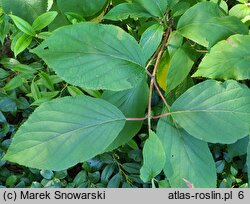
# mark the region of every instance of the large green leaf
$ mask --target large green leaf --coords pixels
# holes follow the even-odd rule
[[[197,139],[189,135],[186,131],[182,129],[178,129],[167,119],[161,119],[158,123],[157,130],[157,134],[161,141],[165,151],[166,157],[164,172],[169,181],[172,188],[181,187],[188,187],[183,179],[187,180],[195,187],[204,187],[208,188],[211,187],[216,188],[216,170],[214,161],[211,153],[206,142]]]
[[[163,26],[159,24],[155,24],[151,26],[142,34],[142,36],[140,42],[141,47],[142,47],[144,54],[147,60],[152,56],[157,49],[160,44],[161,43],[164,30]]]
[[[84,17],[89,17],[94,16],[100,11],[104,8],[107,3],[107,0],[96,0],[92,1],[86,0],[64,0],[57,0],[57,4],[59,8],[63,13],[68,12],[73,12],[78,14]]]
[[[39,46],[32,51],[42,58],[49,66],[55,70],[58,75],[66,81],[74,85],[81,86],[90,89],[106,89],[116,91],[128,89],[133,87],[141,81],[146,76],[144,68],[146,61],[141,48],[134,38],[120,28],[112,25],[104,25],[93,23],[81,23],[63,27],[53,32],[52,36],[47,39]]]
[[[43,105],[36,109],[34,113],[29,118],[19,129],[15,135],[8,151],[4,158],[5,159],[23,165],[34,168],[57,170],[62,170],[72,166],[81,161],[85,161],[104,151],[118,135],[125,123],[125,117],[115,106],[101,99],[96,99],[85,96],[77,96],[76,98],[68,97],[54,100]]]
[[[239,80],[250,79],[250,35],[235,35],[230,37],[226,40],[224,40],[216,44],[211,50],[203,59],[197,71],[192,77],[196,77],[200,76],[205,77],[216,79],[232,79]]]
[[[240,20],[233,16],[225,16],[224,12],[220,8],[216,3],[208,2],[202,2],[196,4],[185,12],[180,19],[177,26],[178,32],[182,34],[183,36],[192,40],[197,43],[210,48],[219,41],[225,39],[230,36],[234,34],[248,34],[248,30],[247,26],[243,24]]]
[[[135,1],[128,3],[123,3],[116,6],[109,11],[107,15],[105,15],[105,19],[116,20],[121,20],[129,18],[127,17],[136,18],[143,18],[158,17],[162,18],[164,15],[166,11],[167,7],[167,1],[165,0],[135,0]]]
[[[230,80],[222,83],[212,80],[207,80],[189,89],[175,101],[171,108],[172,115],[175,121],[191,135],[197,138],[208,142],[217,143],[223,143],[228,144],[233,143],[249,134],[250,128],[250,91],[248,87],[237,82]]]
[[[105,91],[102,96],[102,100],[103,99],[111,103],[121,110],[126,117],[129,118],[137,118],[144,117],[146,108],[147,108],[148,99],[149,91],[148,86],[146,82],[146,80],[145,80],[140,83],[134,88],[128,90],[117,92],[109,91]],[[106,150],[106,151],[110,151],[130,141],[136,134],[140,129],[143,123],[143,121],[127,121],[125,126],[118,136],[113,142]]]
[[[197,54],[190,46],[188,43],[185,43],[184,45],[177,49],[172,58],[171,59],[167,76],[166,81],[166,92],[168,93],[178,86],[178,85],[182,83],[188,75],[194,63],[194,62],[198,55]]]
[[[149,132],[149,137],[145,143],[143,149],[143,165],[141,169],[140,170],[140,177],[144,182],[148,182],[149,181],[159,174],[163,169],[165,164],[166,158],[165,154],[164,149],[161,142],[156,134],[152,131]]]
[[[0,0],[2,1],[2,5],[5,13],[9,14],[11,13],[22,18],[30,23],[32,23],[36,18],[47,10],[47,1],[45,0]]]

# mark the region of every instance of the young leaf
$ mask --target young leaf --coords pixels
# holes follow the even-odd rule
[[[31,87],[31,94],[35,101],[40,99],[42,97],[40,91],[38,87],[37,82],[36,82],[33,80],[30,87]]]
[[[162,171],[164,167],[166,159],[165,152],[162,144],[160,140],[156,134],[152,131],[149,132],[149,137],[145,143],[144,145],[143,152],[143,165],[141,169],[140,170],[140,177],[142,181],[146,182],[150,181]]]
[[[19,75],[18,75],[13,78],[5,85],[4,90],[8,91],[13,90],[18,87],[20,87],[23,83],[24,79],[27,78],[27,74],[21,74]]]
[[[112,142],[122,129],[125,123],[125,117],[117,108],[106,101],[85,96],[79,96],[75,97],[67,97],[53,100],[44,104],[37,108],[33,114],[29,118],[19,129],[15,135],[8,151],[4,158],[6,160],[30,167],[35,168],[53,170],[62,170],[70,167],[82,161],[85,161],[104,151],[107,147]]]
[[[84,93],[78,88],[74,86],[67,86],[67,89],[71,96],[84,95]]]
[[[122,111],[127,118],[137,118],[144,117],[146,108],[147,108],[147,104],[149,92],[149,89],[145,79],[135,87],[131,89],[123,91],[117,92],[109,91],[105,91],[102,96],[102,99],[106,100],[114,105]],[[136,134],[140,129],[143,123],[143,121],[127,121],[125,126],[118,136],[117,137],[107,149],[106,151],[110,151],[130,141]]]
[[[86,22],[64,27],[54,31],[53,35],[44,41],[44,42],[32,51],[42,58],[50,67],[54,69],[59,76],[73,85],[95,90],[102,89],[107,89],[115,91],[123,90],[131,88],[138,84],[145,76],[145,70],[144,68],[146,61],[141,49],[134,38],[118,27],[111,25],[104,25]]]
[[[145,56],[148,61],[150,58],[154,53],[160,44],[161,42],[164,30],[163,26],[158,24],[153,24],[155,25],[150,26],[143,34],[140,41],[140,46],[141,46]]]
[[[50,24],[56,17],[58,13],[55,11],[49,11],[51,12],[47,12],[37,17],[33,23],[32,26],[35,31],[41,30]]]
[[[171,108],[172,115],[175,121],[191,135],[197,138],[208,142],[229,144],[233,143],[249,134],[250,126],[250,92],[249,88],[235,81],[230,80],[222,83],[212,80],[208,80],[206,81],[194,86],[188,90],[175,101]]]
[[[35,36],[36,32],[35,34],[35,31],[29,23],[21,18],[17,16],[11,15],[10,16],[11,18],[14,22],[17,27],[18,28],[24,33],[31,36]]]
[[[216,170],[214,161],[211,153],[206,142],[197,139],[191,136],[185,131],[182,129],[178,129],[170,122],[169,118],[165,119],[161,119],[158,123],[157,128],[157,133],[162,143],[166,156],[166,160],[164,170],[164,172],[169,181],[172,188],[188,187],[183,178],[191,182],[195,187],[199,187],[216,188]]]
[[[248,30],[247,26],[243,24],[240,20],[233,16],[225,16],[224,12],[220,8],[216,3],[210,2],[202,2],[196,4],[185,12],[181,17],[178,23],[177,28],[178,32],[182,34],[185,37],[190,39],[199,44],[209,48],[211,47],[219,41],[225,39],[231,35],[236,34],[248,34]]]
[[[10,30],[10,25],[9,20],[7,15],[3,15],[2,18],[3,18],[1,23],[1,18],[0,19],[0,41],[3,45],[5,40],[5,39]]]
[[[211,50],[203,59],[197,71],[193,75],[194,78],[200,76],[215,79],[223,79],[225,80],[230,79],[241,80],[250,79],[250,73],[249,69],[250,63],[250,35],[235,35],[230,37],[226,40],[224,40],[216,44]]]
[[[13,49],[15,56],[16,56],[23,51],[31,44],[32,40],[32,36],[26,34],[22,34],[17,40],[14,46],[14,51]]]

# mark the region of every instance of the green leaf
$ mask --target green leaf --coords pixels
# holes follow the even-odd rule
[[[143,33],[142,37],[141,35],[140,45],[142,48],[145,56],[147,60],[152,56],[160,44],[161,42],[164,30],[163,26],[159,24],[155,24],[151,26]]]
[[[21,126],[15,135],[4,159],[13,162],[33,168],[53,170],[63,170],[72,166],[79,162],[88,160],[105,150],[120,132],[125,123],[125,117],[116,107],[106,101],[85,96],[79,96],[75,97],[67,97],[53,100],[38,107],[25,123]]]
[[[17,40],[14,46],[14,51],[13,49],[15,56],[16,56],[23,51],[31,44],[32,40],[32,36],[26,34],[22,34]]]
[[[50,24],[56,17],[58,13],[55,11],[49,11],[51,12],[47,12],[37,17],[33,23],[32,26],[35,31],[41,30]]]
[[[67,89],[71,96],[84,95],[84,93],[78,88],[74,86],[67,86]]]
[[[167,7],[168,3],[166,0],[135,0],[135,2],[139,4],[153,16],[160,17],[160,18],[164,17]]]
[[[31,92],[32,96],[34,99],[35,100],[37,100],[41,98],[42,97],[40,91],[38,87],[37,82],[36,82],[33,80],[30,87],[31,88]]]
[[[250,92],[249,88],[235,81],[230,80],[222,83],[212,80],[207,80],[189,89],[175,101],[171,108],[172,116],[177,123],[191,135],[197,138],[208,142],[229,144],[233,143],[249,134],[250,128]]]
[[[186,11],[181,17],[178,23],[177,28],[178,32],[182,34],[184,37],[188,38],[197,43],[204,46],[209,48],[216,44],[219,41],[225,39],[230,36],[234,34],[248,34],[248,30],[247,26],[243,24],[240,20],[235,17],[231,16],[225,16],[224,12],[220,8],[217,4],[210,2],[202,2],[198,3]]]
[[[182,129],[178,129],[171,123],[169,118],[167,119],[160,119],[157,126],[157,133],[162,143],[166,156],[166,160],[164,170],[164,172],[169,181],[172,188],[188,187],[186,183],[183,179],[187,180],[195,187],[200,188],[198,187],[215,188],[216,186],[216,170],[214,161],[211,153],[206,142],[197,139],[191,136],[185,131]]]
[[[41,72],[40,75],[40,76],[43,81],[43,86],[44,86],[50,90],[50,91],[54,91],[55,89],[52,81],[50,77],[48,76],[50,75],[45,72]]]
[[[119,188],[122,178],[122,176],[118,173],[112,177],[109,181],[107,187],[108,188]]]
[[[40,15],[45,12],[46,12],[48,4],[47,5],[47,0],[5,0],[1,0],[4,11],[4,12],[8,14],[11,13],[14,15],[18,16],[23,19],[31,23]]]
[[[8,91],[13,90],[16,88],[21,86],[24,82],[27,77],[27,74],[22,74],[18,75],[13,78],[4,86],[4,90]]]
[[[164,15],[166,11],[167,7],[167,1],[165,0],[136,0],[131,3],[123,3],[116,6],[109,11],[107,15],[105,15],[104,19],[115,20],[121,20],[129,18],[127,17],[134,18],[144,18],[157,17],[162,18]]]
[[[2,97],[0,94],[0,111],[5,112],[15,112],[17,110],[17,106],[15,100],[9,97],[5,96]]]
[[[226,79],[224,80],[230,79],[241,80],[250,79],[250,73],[249,69],[250,63],[250,35],[235,35],[230,37],[226,40],[224,40],[216,44],[211,50],[203,59],[197,71],[193,75],[194,78],[200,76],[215,79]]]
[[[0,41],[3,45],[5,40],[5,39],[10,30],[10,25],[9,20],[7,15],[3,15],[2,19],[3,18],[2,23],[1,21],[1,17],[0,19]],[[1,16],[1,13],[0,15]]]
[[[230,157],[233,158],[237,156],[241,156],[247,153],[247,149],[249,141],[249,136],[248,136],[246,137],[245,137],[239,140],[235,143],[231,144],[228,145],[227,150]]]
[[[138,4],[134,3],[124,3],[120,4],[111,9],[104,17],[104,19],[113,20],[123,20],[129,18],[129,17],[134,19],[141,18],[148,18],[152,17],[152,15]]]
[[[104,25],[86,22],[63,27],[57,30],[39,46],[32,51],[43,59],[49,66],[55,70],[58,75],[66,81],[74,85],[96,90],[101,89],[107,89],[115,91],[128,89],[133,87],[145,78],[145,72],[144,68],[146,61],[140,47],[134,38],[118,27],[111,25]]]
[[[134,88],[127,90],[118,92],[106,91],[102,94],[102,99],[106,100],[114,105],[122,111],[124,115],[128,118],[137,118],[144,117],[145,111],[147,107],[148,96],[149,94],[149,89],[147,84],[145,80],[144,81],[140,83]],[[106,150],[106,151],[110,151],[128,142],[137,134],[141,127],[143,123],[143,121],[127,121],[125,126],[118,136],[113,142]]]
[[[250,7],[244,4],[238,4],[234,6],[230,9],[229,14],[230,16],[234,16],[241,20],[245,18],[246,16],[250,15]]]
[[[22,31],[24,33],[31,36],[35,36],[36,32],[35,34],[35,31],[30,24],[21,18],[17,16],[11,15],[10,16],[11,18],[14,22],[18,29]]]
[[[78,14],[84,17],[91,17],[97,15],[98,13],[99,12],[104,9],[105,5],[107,4],[107,0],[97,0],[93,1],[85,0],[78,1],[80,0],[69,0],[71,1],[65,0],[57,0],[57,3],[59,8],[63,13],[68,12],[73,12]]]
[[[168,93],[174,89],[185,80],[185,79],[188,75],[195,61],[198,56],[196,52],[190,47],[188,43],[185,43],[184,45],[177,49],[175,53],[172,58],[171,58],[168,72],[166,82],[166,92]]]
[[[152,131],[149,132],[149,137],[146,141],[143,148],[143,165],[141,169],[140,170],[140,177],[142,181],[146,182],[150,181],[155,177],[162,171],[165,164],[166,158],[165,151],[164,153],[164,148],[160,140],[156,134]]]

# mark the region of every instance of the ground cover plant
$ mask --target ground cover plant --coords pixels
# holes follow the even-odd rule
[[[213,0],[208,1],[202,0],[98,0],[94,1],[80,0],[49,0],[45,1],[35,0],[0,0],[0,7],[0,143],[0,185],[10,187],[174,187],[248,187],[250,176],[250,147],[249,143],[250,123],[250,37],[249,33],[250,19],[250,2],[246,0],[233,1]]]

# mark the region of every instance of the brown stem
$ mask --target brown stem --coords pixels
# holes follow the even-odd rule
[[[148,119],[148,117],[144,117],[142,118],[126,118],[127,121],[143,121],[147,119]],[[151,119],[157,119],[171,115],[171,113],[167,113],[163,114],[155,116],[151,116]]]
[[[155,78],[155,77],[159,63],[164,51],[164,49],[168,42],[171,28],[171,26],[170,25],[166,31],[165,30],[163,41],[159,49],[154,67],[152,74],[152,75],[150,83],[149,91],[148,108],[148,129],[151,130],[151,115],[152,97],[153,89]]]
[[[160,89],[157,84],[155,80],[154,81],[154,86],[158,93],[163,102],[167,108],[170,113],[170,107],[167,102]]]

